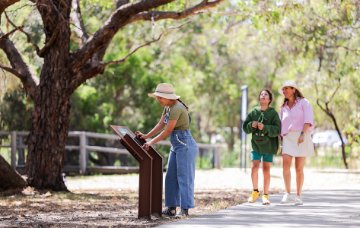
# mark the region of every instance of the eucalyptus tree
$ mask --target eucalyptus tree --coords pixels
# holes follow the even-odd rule
[[[344,102],[344,97],[350,92],[349,79],[359,75],[358,71],[360,50],[359,48],[360,16],[360,5],[358,1],[346,0],[348,1],[318,1],[305,4],[299,6],[297,11],[292,12],[286,24],[287,30],[285,34],[293,40],[293,44],[301,58],[307,62],[312,72],[306,71],[314,78],[303,77],[308,83],[312,82],[312,88],[315,88],[316,96],[316,103],[320,109],[331,119],[333,126],[337,131],[342,143],[342,155],[344,166],[348,168],[344,141],[342,132],[348,122],[350,113],[355,109],[343,108],[346,106],[350,107],[351,103]],[[343,124],[339,123],[338,117],[345,114],[340,120]]]
[[[227,5],[222,5],[217,12],[216,16],[209,20],[202,18],[191,26],[187,26],[187,33],[192,35],[186,39],[182,39],[183,45],[189,47],[181,50],[188,60],[197,59],[189,62],[194,71],[194,93],[198,98],[197,109],[201,110],[198,114],[203,135],[207,134],[208,142],[212,134],[219,133],[224,137],[230,151],[235,150],[234,145],[241,128],[237,130],[240,126],[239,116],[241,91],[242,85],[248,85],[249,91],[250,108],[257,104],[258,93],[262,88],[275,89],[278,73],[287,61],[288,51],[287,47],[288,42],[284,43],[279,34],[282,25],[279,22],[278,15],[280,10],[275,4],[270,7],[260,7],[268,1],[230,1]]]
[[[0,49],[7,55],[8,63],[1,63],[0,68],[19,78],[27,94],[34,103],[34,108],[32,112],[32,124],[28,141],[27,172],[27,181],[29,185],[38,189],[67,190],[61,174],[63,166],[65,147],[69,124],[70,108],[70,97],[78,87],[91,78],[98,76],[110,65],[123,63],[127,57],[143,46],[147,45],[157,40],[150,41],[130,52],[124,58],[105,61],[104,57],[116,33],[133,23],[144,21],[155,21],[167,19],[179,20],[199,13],[217,5],[224,0],[203,0],[195,2],[191,1],[157,0],[120,1],[104,24],[93,33],[88,33],[84,22],[81,16],[81,0],[30,0],[31,6],[40,16],[44,45],[41,47],[31,39],[31,35],[20,25],[15,24],[10,16],[4,13],[1,23],[4,23],[4,15],[7,23],[13,25],[13,30],[0,32]],[[33,46],[36,54],[44,61],[38,74],[31,72],[25,61],[22,53],[12,40],[14,33],[25,35]],[[0,6],[1,13],[11,4],[16,8],[16,1],[10,0]],[[72,43],[72,37],[80,35],[79,44]],[[21,12],[24,8],[20,6],[17,10]],[[86,4],[95,4],[90,1],[86,1]]]

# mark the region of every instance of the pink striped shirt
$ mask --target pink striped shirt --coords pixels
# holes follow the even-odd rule
[[[307,99],[304,98],[300,99],[301,98],[297,99],[294,106],[290,109],[287,103],[282,107],[280,111],[281,129],[281,135],[283,136],[290,132],[291,131],[299,131],[303,130],[303,127],[305,123],[309,123],[312,127],[314,125],[313,116],[313,112],[311,104],[309,103]]]

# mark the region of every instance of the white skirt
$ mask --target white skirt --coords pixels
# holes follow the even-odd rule
[[[300,135],[301,131],[293,131],[291,132],[290,132],[284,136],[283,135],[282,150],[282,154],[287,154],[294,157],[308,157],[314,155],[314,147],[310,133],[305,133],[304,136],[304,142],[298,144],[298,139]]]

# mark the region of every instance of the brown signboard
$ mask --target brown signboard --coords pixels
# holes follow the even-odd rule
[[[142,148],[142,146],[146,141],[140,138],[137,138],[135,134],[126,126],[121,126],[111,125],[111,127],[117,134],[120,138],[120,142],[134,157],[139,163],[139,195],[138,218],[150,218],[150,215],[161,216],[162,204],[162,196],[163,174],[163,167],[162,156],[152,147],[147,151]]]

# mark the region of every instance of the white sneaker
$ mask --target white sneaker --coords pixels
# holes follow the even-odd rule
[[[294,201],[293,197],[288,193],[285,193],[280,203],[282,204],[286,204],[293,203]]]
[[[300,196],[296,196],[294,201],[294,205],[303,205],[303,202]]]

